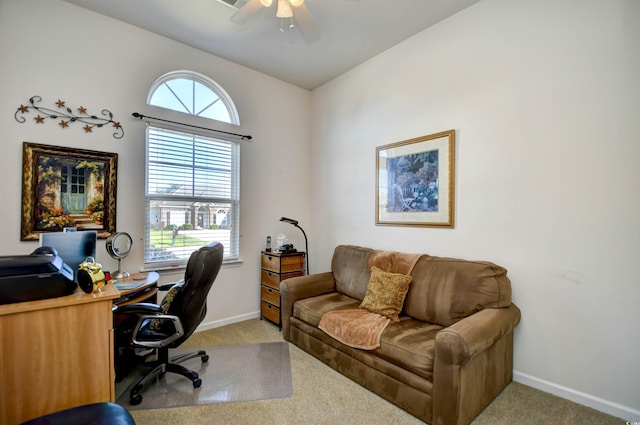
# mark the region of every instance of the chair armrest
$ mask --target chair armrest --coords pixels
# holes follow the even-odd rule
[[[517,306],[513,304],[506,308],[490,308],[482,310],[461,320],[453,325],[438,332],[435,339],[435,353],[433,389],[433,423],[444,424],[465,424],[471,422],[500,392],[512,380],[513,368],[513,331],[520,321],[521,313]]]
[[[179,317],[173,315],[161,314],[155,314],[140,316],[134,331],[131,335],[131,342],[135,345],[150,348],[160,348],[169,344],[183,336],[184,332],[184,328]],[[174,325],[175,332],[167,335],[160,333],[155,334],[151,337],[145,336],[139,332],[143,329],[143,325],[149,320],[169,321]]]
[[[134,303],[118,306],[112,311],[116,315],[121,315],[144,314],[151,315],[153,314],[162,313],[161,307],[156,304],[148,303]]]
[[[293,306],[298,300],[308,298],[335,291],[335,281],[332,272],[326,272],[291,278],[280,282],[280,288],[281,306],[280,308],[282,329],[285,340],[289,340],[289,328],[290,318],[293,314]]]

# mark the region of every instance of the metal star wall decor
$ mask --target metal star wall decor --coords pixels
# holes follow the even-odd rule
[[[34,96],[29,99],[30,106],[20,105],[14,115],[15,120],[21,123],[27,122],[24,114],[30,113],[31,108],[39,113],[33,118],[36,124],[44,124],[45,119],[59,120],[58,125],[63,129],[68,128],[71,123],[79,122],[85,124],[83,128],[86,133],[92,133],[94,127],[100,128],[106,125],[111,124],[114,129],[113,137],[120,140],[124,135],[124,131],[120,123],[113,120],[113,114],[108,110],[104,108],[101,112],[103,117],[92,115],[87,113],[87,108],[83,106],[77,107],[77,114],[74,114],[72,109],[66,105],[66,102],[59,99],[56,103],[58,110],[41,107],[37,105],[43,99],[39,96]]]

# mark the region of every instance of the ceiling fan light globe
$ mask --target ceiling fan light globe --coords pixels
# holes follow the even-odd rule
[[[268,7],[271,6],[273,0],[260,0],[260,2],[264,7]]]
[[[293,16],[293,12],[290,1],[288,0],[278,0],[278,3],[276,15],[279,18],[289,18]]]

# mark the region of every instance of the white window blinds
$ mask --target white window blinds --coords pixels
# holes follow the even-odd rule
[[[147,209],[145,259],[146,265],[174,267],[185,264],[193,250],[214,241],[220,241],[225,246],[225,260],[238,259],[239,187],[239,142],[230,141],[150,126],[147,130],[146,193]]]

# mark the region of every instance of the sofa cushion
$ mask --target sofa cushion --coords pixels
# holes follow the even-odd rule
[[[358,309],[360,301],[337,292],[333,292],[299,300],[294,304],[293,313],[294,317],[314,327],[318,327],[322,317],[326,312],[336,310],[341,310]]]
[[[440,257],[424,256],[416,264],[411,274],[413,280],[405,301],[405,313],[413,318],[447,327],[476,312],[486,308],[499,308],[508,307],[511,303],[511,287],[510,282],[506,275],[506,269],[490,262],[472,261]]]
[[[444,327],[424,322],[402,315],[399,322],[391,321],[382,334],[379,348],[366,352],[381,358],[428,380],[432,381],[435,351],[435,335]],[[300,300],[295,303],[293,316],[310,326],[317,327],[322,317],[326,312],[336,310],[347,310],[358,308],[359,301],[336,292]],[[345,346],[341,349],[345,352],[351,352],[349,347]]]
[[[386,272],[374,266],[371,269],[371,276],[368,285],[366,295],[359,307],[374,313],[385,316],[394,321],[399,322],[399,314],[402,310],[406,295],[412,280],[411,276],[395,273]]]
[[[435,356],[435,336],[443,327],[439,325],[428,323],[413,319],[407,316],[402,316],[399,322],[390,322],[381,336],[380,347],[374,351],[377,356],[406,369],[432,382]]]
[[[358,300],[362,301],[365,295],[370,277],[369,259],[374,250],[366,248],[348,245],[340,245],[335,248],[331,266],[334,277],[337,290],[342,293]]]

